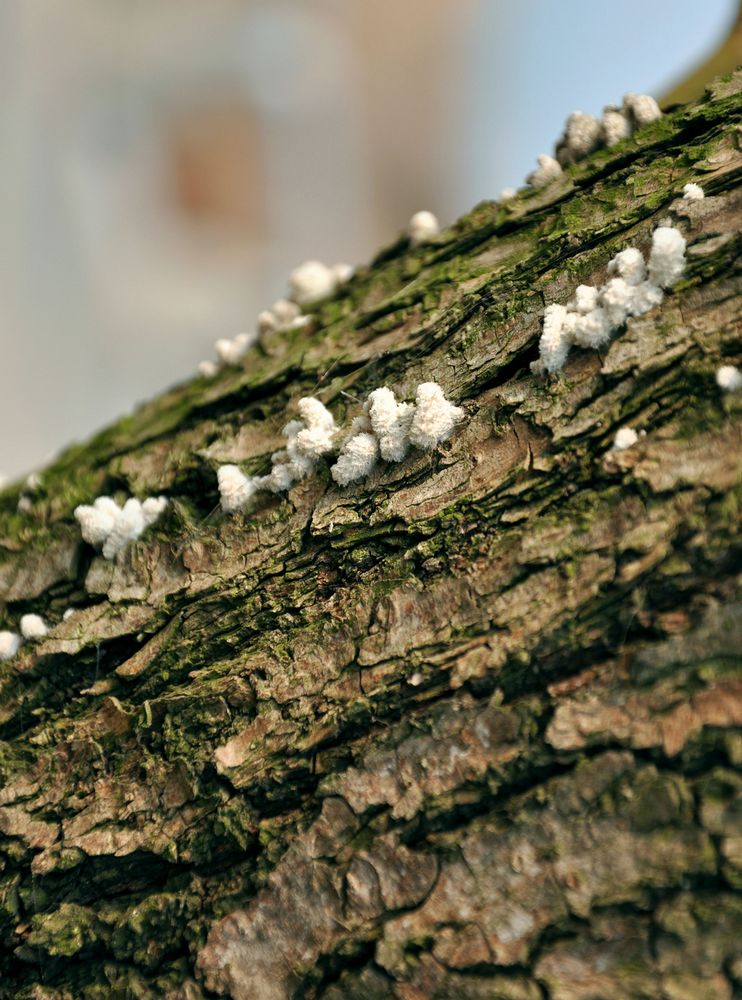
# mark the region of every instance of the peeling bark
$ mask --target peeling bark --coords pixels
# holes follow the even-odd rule
[[[741,75],[715,83],[704,98],[567,170],[561,180],[502,204],[484,203],[429,245],[412,249],[401,239],[359,272],[337,299],[318,305],[312,329],[264,337],[242,366],[176,388],[57,460],[20,514],[17,487],[0,495],[0,626],[31,610],[60,624],[0,670],[0,996],[52,1000],[123,998],[306,1000],[596,1000],[742,997],[742,839],[739,819],[742,751],[742,590],[740,538],[742,399],[718,392],[715,368],[742,362],[739,251],[742,214]],[[227,460],[263,473],[294,400],[313,391],[342,419],[357,414],[352,398],[387,383],[404,399],[431,378],[467,413],[460,431],[436,452],[381,466],[366,482],[338,490],[325,471],[233,518],[217,513],[216,467]],[[578,283],[600,283],[611,255],[628,244],[646,248],[653,227],[669,217],[689,241],[687,273],[659,308],[628,325],[603,353],[575,351],[561,377],[547,382],[531,376],[544,304],[567,300]],[[71,514],[76,504],[115,492],[171,496],[167,515],[111,564],[82,544]],[[609,450],[615,430],[626,423],[647,433],[627,452]],[[705,200],[681,200],[684,183],[701,178]]]

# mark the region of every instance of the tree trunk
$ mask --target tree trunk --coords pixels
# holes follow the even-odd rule
[[[740,362],[740,73],[611,150],[600,151],[542,190],[478,207],[428,246],[412,249],[401,239],[360,270],[338,298],[318,306],[313,329],[265,337],[241,367],[176,388],[58,460],[16,511],[18,488],[0,498],[2,628],[33,610],[59,625],[0,667],[0,996],[73,1000],[115,997],[364,1000],[594,1000],[742,997],[742,839],[739,822],[742,750],[742,599],[739,520],[742,394],[719,392],[716,367]],[[298,397],[314,392],[343,420],[358,414],[356,398],[383,384],[410,400],[418,383],[433,379],[467,414],[458,432],[434,453],[417,452],[351,488],[335,488],[326,470],[232,518],[217,512],[216,468],[225,461],[262,472]],[[660,308],[630,323],[604,352],[574,351],[561,377],[546,381],[531,374],[545,303],[568,301],[578,283],[602,282],[609,257],[625,246],[647,247],[652,229],[669,217],[688,237],[688,268]],[[74,505],[114,491],[119,496],[166,493],[173,503],[161,521],[110,563],[80,541]],[[614,433],[625,424],[647,433],[628,451],[611,450]],[[678,197],[689,180],[702,182],[705,201]]]

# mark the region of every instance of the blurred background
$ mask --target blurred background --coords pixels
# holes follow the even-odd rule
[[[739,31],[729,40],[738,0],[624,0],[612,5],[578,0],[208,0],[0,0],[0,472],[12,478],[45,463],[53,452],[130,410],[137,401],[193,374],[199,359],[213,357],[212,341],[253,327],[255,314],[284,292],[287,273],[305,258],[357,263],[397,236],[415,210],[431,209],[445,224],[506,186],[519,187],[539,152],[551,151],[567,113],[578,109],[596,114],[629,90],[665,97],[698,66],[697,92],[717,67],[703,64],[727,37],[725,60],[739,61]]]

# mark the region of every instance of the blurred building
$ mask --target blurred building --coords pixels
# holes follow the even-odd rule
[[[734,14],[734,0],[708,0],[701,13],[691,0],[625,0],[607,22],[606,7],[582,0],[552,4],[537,0],[221,0],[2,0],[0,7],[0,413],[0,470],[10,475],[29,470],[69,440],[83,436],[168,384],[188,376],[216,339],[252,325],[255,314],[282,293],[287,272],[305,258],[358,261],[395,236],[416,209],[431,208],[445,222],[508,185],[517,186],[539,152],[550,148],[566,114],[577,107],[595,112],[628,89],[658,92],[715,44]]]

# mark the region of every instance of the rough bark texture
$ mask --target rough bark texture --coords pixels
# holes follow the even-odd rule
[[[596,1000],[742,997],[742,837],[739,823],[742,750],[742,598],[739,533],[741,404],[714,384],[719,363],[740,363],[740,76],[715,83],[706,96],[574,168],[546,189],[478,207],[428,247],[390,246],[335,299],[318,307],[314,330],[265,339],[240,368],[176,388],[57,461],[33,495],[31,510],[17,514],[18,488],[0,497],[0,595],[4,628],[32,609],[58,622],[69,604],[82,610],[0,668],[0,996],[62,1000],[115,997],[364,1000]],[[216,467],[226,460],[263,472],[294,400],[313,390],[342,417],[359,411],[350,397],[388,383],[404,398],[431,377],[468,413],[462,429],[438,451],[384,467],[355,488],[335,489],[325,469],[281,498],[267,497],[247,516],[216,513]],[[629,324],[604,353],[574,351],[562,376],[546,382],[531,375],[544,304],[568,299],[579,282],[599,283],[611,255],[628,244],[646,248],[652,228],[669,217],[687,233],[690,266],[661,308]],[[80,541],[73,506],[114,491],[171,496],[169,513],[115,563],[105,562]],[[647,431],[635,448],[609,453],[613,434],[624,423]],[[708,197],[699,203],[678,198],[687,180],[701,181]]]

